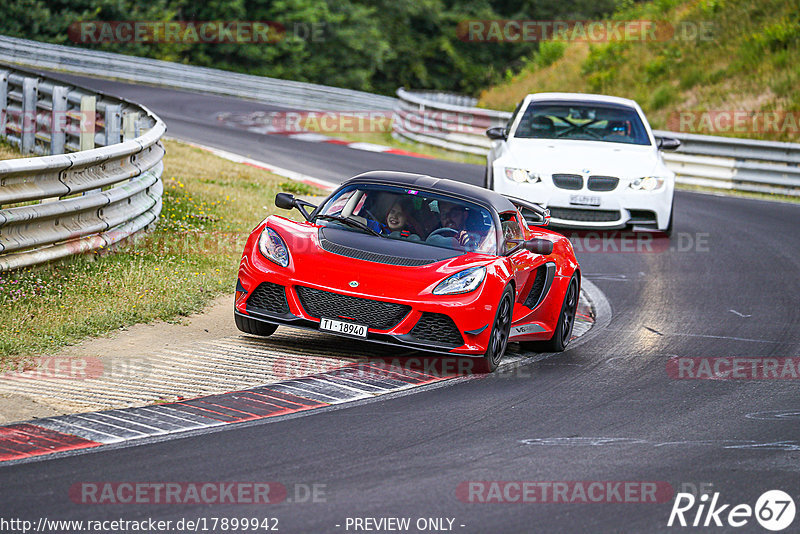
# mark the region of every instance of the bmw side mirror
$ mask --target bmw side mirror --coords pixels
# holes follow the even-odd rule
[[[486,130],[486,134],[490,139],[495,140],[506,140],[508,136],[508,133],[505,127],[493,127]]]
[[[678,149],[681,145],[680,140],[673,138],[663,138],[659,137],[657,140],[657,145],[658,149],[662,150],[666,150],[670,151]]]
[[[545,239],[534,238],[534,239],[524,241],[522,245],[524,249],[537,254],[544,255],[548,255],[552,254],[553,250],[553,242]]]
[[[292,194],[286,193],[278,193],[275,198],[275,203],[276,207],[289,210],[295,208],[299,210],[307,222],[311,219],[311,214],[306,209],[306,207],[311,208],[312,212],[317,206],[296,198]]]

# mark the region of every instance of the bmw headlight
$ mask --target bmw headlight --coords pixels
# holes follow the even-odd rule
[[[630,184],[629,187],[634,190],[653,191],[661,188],[664,184],[664,178],[655,176],[648,176],[633,179]]]
[[[505,170],[506,177],[511,180],[517,183],[536,183],[541,182],[541,176],[537,173],[523,169],[515,168],[507,168]]]
[[[448,295],[466,293],[470,292],[478,288],[484,279],[486,274],[486,268],[482,266],[467,269],[452,275],[437,285],[433,292],[434,295]]]
[[[260,252],[264,257],[277,264],[283,267],[287,267],[289,262],[289,252],[285,243],[278,233],[269,227],[265,227],[260,235],[258,244]]]

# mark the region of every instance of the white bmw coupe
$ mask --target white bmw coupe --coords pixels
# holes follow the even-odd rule
[[[610,229],[641,227],[671,233],[675,174],[665,166],[659,150],[675,150],[681,145],[677,139],[655,137],[639,105],[631,100],[608,96],[572,93],[541,93],[529,95],[519,104],[506,127],[490,128],[486,133],[494,142],[487,159],[485,187],[503,194],[527,200],[550,209],[552,225],[569,228]]]

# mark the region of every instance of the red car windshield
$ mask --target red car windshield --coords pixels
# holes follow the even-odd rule
[[[452,197],[409,189],[367,184],[355,184],[338,192],[323,205],[317,215],[316,223],[362,233],[378,233],[384,237],[455,250],[497,254],[497,239],[494,220],[486,208]]]

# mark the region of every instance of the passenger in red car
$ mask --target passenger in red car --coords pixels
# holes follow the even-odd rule
[[[422,240],[414,231],[414,223],[413,219],[410,215],[410,208],[409,204],[401,199],[397,199],[390,208],[386,218],[386,226],[389,228],[389,237],[399,237],[416,241]]]

